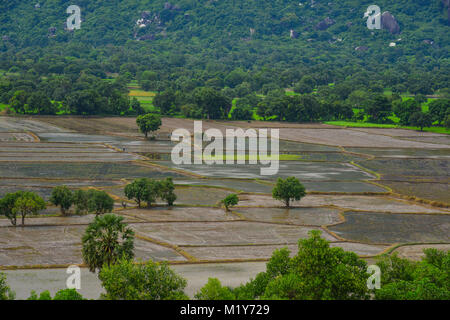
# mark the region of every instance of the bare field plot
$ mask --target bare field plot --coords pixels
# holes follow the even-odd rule
[[[297,243],[298,239],[308,237],[308,232],[313,229],[309,227],[293,226],[253,222],[234,221],[234,222],[197,222],[144,223],[132,225],[136,232],[141,235],[150,237],[159,241],[175,244],[179,246],[195,245],[200,246],[213,245],[217,246],[230,245],[271,244],[282,244]],[[322,237],[332,241],[337,239],[328,234],[324,233]]]
[[[402,139],[408,140],[419,141],[417,142],[431,143],[438,144],[447,145],[447,147],[450,147],[450,135],[444,135],[440,136],[433,136],[413,137],[406,137]]]
[[[420,242],[450,242],[450,215],[401,214],[392,214],[368,212],[348,212],[344,214],[346,219],[345,223],[330,227],[329,229],[345,239],[370,243],[397,243]]]
[[[212,165],[198,165],[194,164],[188,165],[176,165],[168,161],[155,162],[171,168],[183,170],[207,177],[218,178],[256,179],[269,179],[274,180],[278,177],[284,178],[294,176],[302,180],[362,180],[375,178],[374,176],[350,164],[344,163],[311,162],[295,161],[283,161],[279,162],[279,173],[275,176],[261,176],[260,171],[260,165],[243,164],[225,165],[227,164],[219,165],[216,164]]]
[[[425,255],[423,251],[424,249],[433,248],[439,250],[449,251],[450,249],[450,244],[427,244],[425,245],[408,245],[399,247],[395,249],[392,253],[398,253],[399,257],[404,258],[412,259],[417,261],[422,259]]]
[[[351,193],[384,193],[388,191],[383,188],[373,184],[359,181],[311,181],[302,181],[302,183],[305,187],[308,192],[313,192],[311,191],[320,192],[328,192]]]
[[[385,159],[382,158],[378,159],[362,161],[358,161],[358,163],[365,168],[367,168],[381,174],[383,179],[392,180],[401,180],[405,181],[419,179],[424,179],[444,182],[450,180],[450,160],[440,159]]]
[[[189,207],[153,207],[150,209],[129,209],[120,211],[120,214],[149,222],[174,221],[225,221],[238,220],[237,216],[222,209],[215,208]]]
[[[426,182],[405,182],[389,181],[383,180],[382,184],[386,185],[393,189],[394,192],[405,195],[410,196],[415,196],[420,198],[429,200],[434,201],[442,202],[450,204],[450,183]]]
[[[102,180],[116,180],[124,178],[145,178],[184,177],[183,175],[172,172],[167,172],[155,167],[143,166],[136,165],[132,163],[73,163],[67,162],[61,163],[57,162],[53,163],[49,162],[38,163],[16,162],[0,162],[0,177],[7,178],[48,178],[53,179],[57,178],[66,179],[79,179]]]
[[[0,132],[0,142],[13,142],[17,141],[32,142],[36,140],[32,135],[25,133],[6,133]]]
[[[273,188],[273,184],[260,183],[251,180],[229,179],[196,179],[182,180],[178,179],[173,182],[177,185],[191,185],[214,186],[219,187],[228,188],[239,191],[257,193],[271,193]]]
[[[141,157],[134,155],[125,153],[113,152],[109,152],[107,151],[103,153],[88,153],[84,154],[80,153],[26,153],[28,152],[20,153],[8,153],[0,152],[0,162],[8,162],[12,161],[17,162],[50,162],[52,161],[65,162],[125,162],[142,159]]]
[[[280,138],[300,142],[322,144],[333,146],[354,147],[380,147],[389,148],[393,147],[400,148],[429,148],[433,149],[440,148],[447,148],[447,146],[436,144],[418,142],[398,139],[387,135],[370,133],[351,129],[292,129],[280,129]]]
[[[374,156],[378,158],[419,158],[442,159],[450,159],[450,148],[446,149],[424,149],[390,148],[379,148],[375,149],[367,148],[348,148],[347,150],[352,152],[361,153]]]
[[[414,138],[423,137],[439,137],[446,136],[445,134],[441,134],[429,132],[410,130],[406,129],[388,128],[351,128],[351,130],[364,132],[377,135],[383,135],[395,137],[410,137]]]
[[[234,210],[249,220],[281,223],[290,224],[304,225],[317,226],[333,224],[342,221],[339,216],[339,211],[335,209],[323,208],[293,208],[289,209],[281,208],[239,208]]]
[[[0,132],[29,132],[27,131],[36,132],[62,132],[67,131],[57,126],[51,125],[47,123],[37,120],[31,120],[30,118],[18,117],[6,117],[0,116]]]
[[[19,189],[23,187],[54,187],[58,186],[63,185],[74,188],[78,188],[90,186],[97,187],[102,187],[115,186],[124,184],[124,181],[90,180],[81,181],[73,180],[63,180],[41,179],[3,179],[3,177],[0,181],[0,186],[15,186]]]
[[[0,239],[0,266],[52,265],[71,264],[78,264],[82,263],[81,252],[81,236],[87,226],[67,226],[63,227],[55,226],[44,226],[40,227],[13,228],[15,227],[1,228]],[[136,258],[145,260],[152,259],[156,261],[166,260],[175,261],[181,261],[186,259],[169,248],[159,246],[149,242],[135,239],[136,253]]]
[[[269,259],[272,255],[273,251],[277,249],[286,248],[290,251],[292,256],[298,252],[298,245],[273,245],[261,246],[255,245],[253,246],[240,246],[218,247],[181,247],[182,249],[198,259],[211,261],[215,260],[238,259],[244,260],[253,259]],[[347,251],[352,251],[361,256],[373,256],[379,254],[388,247],[386,246],[352,243],[338,242],[329,244],[332,247],[340,247]]]
[[[40,196],[45,200],[47,200],[51,197],[52,188],[34,187],[23,186],[19,187],[15,186],[6,186],[0,185],[0,198],[4,197],[7,193],[13,193],[19,191],[25,191],[34,192]],[[2,183],[1,179],[0,183]]]
[[[291,206],[299,207],[336,206],[344,209],[353,210],[384,212],[407,213],[446,213],[446,210],[407,202],[408,201],[398,200],[394,198],[385,196],[370,196],[348,195],[308,195],[299,202],[297,201],[292,202]],[[272,197],[264,195],[241,195],[238,206],[243,207],[280,207],[284,206],[283,202],[272,199]]]

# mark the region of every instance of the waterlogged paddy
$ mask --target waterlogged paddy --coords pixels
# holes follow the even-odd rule
[[[222,178],[257,179],[267,179],[274,180],[280,177],[284,178],[294,176],[301,180],[343,180],[360,180],[373,179],[374,176],[350,164],[344,163],[311,162],[295,161],[279,161],[279,173],[274,176],[261,176],[260,171],[261,166],[248,164],[218,165],[193,164],[189,165],[176,165],[169,161],[160,161],[156,163],[169,167],[188,171],[205,177]]]
[[[38,163],[14,162],[0,162],[0,177],[7,178],[41,178],[78,179],[111,180],[118,180],[124,178],[132,179],[135,178],[148,178],[183,177],[183,175],[173,172],[165,172],[157,168],[153,168],[148,166],[141,166],[131,163],[81,163],[73,162],[61,163],[57,162],[53,163],[48,162]]]
[[[354,162],[383,175],[381,183],[392,187],[395,192],[445,202],[448,198],[448,159],[450,155],[447,136],[416,133],[412,131],[335,129],[321,126],[316,129],[287,124],[281,130],[281,136],[301,142],[281,140],[279,147],[281,158],[279,174],[272,176],[260,176],[260,165],[208,165],[174,166],[170,160],[170,154],[175,143],[170,141],[170,130],[183,127],[192,128],[192,121],[181,119],[164,119],[157,140],[145,140],[138,131],[133,118],[40,117],[31,119],[0,117],[0,140],[9,140],[0,142],[0,195],[19,190],[32,190],[48,199],[52,187],[65,184],[71,188],[97,187],[115,196],[115,213],[122,216],[136,232],[136,259],[178,262],[189,262],[187,257],[211,261],[268,259],[274,250],[287,246],[292,252],[296,252],[298,239],[308,237],[309,230],[321,228],[323,237],[331,241],[331,246],[353,251],[362,256],[374,256],[387,249],[389,244],[400,242],[450,242],[448,210],[398,199],[384,194],[389,190],[366,181],[378,178],[349,163]],[[58,208],[50,206],[40,216],[27,219],[27,227],[12,228],[8,219],[0,219],[0,266],[66,265],[81,262],[81,237],[93,215],[60,217]],[[188,293],[203,286],[209,277],[217,277],[226,285],[238,285],[264,270],[264,263],[252,264],[231,263],[198,265],[172,266],[189,279]],[[128,208],[122,208],[124,186],[137,178],[163,179],[171,176],[176,184],[177,206],[170,208],[160,203],[150,208],[138,209],[132,200],[127,201]],[[18,296],[26,298],[31,290],[59,289],[61,275],[53,270],[13,271],[11,284],[18,292]],[[277,177],[298,177],[309,192],[338,193],[334,194],[309,194],[288,211],[282,202],[272,199],[271,193]],[[217,205],[227,194],[240,192],[240,203],[228,213]],[[87,297],[98,298],[100,291],[97,278],[88,272],[86,278]],[[151,166],[151,161],[134,161],[141,154],[168,168]],[[203,128],[219,126],[222,130],[230,126],[208,121]],[[346,150],[356,154],[344,153],[339,145],[347,145]],[[167,168],[183,169],[186,173],[171,171]],[[67,276],[62,268],[63,288]],[[413,184],[418,178],[429,183]],[[365,242],[345,242],[340,238]],[[347,220],[342,223],[343,210]],[[339,236],[335,237],[324,226]],[[182,251],[172,250],[177,245]]]
[[[280,223],[302,225],[311,225],[315,226],[328,225],[340,222],[339,212],[337,209],[321,208],[293,208],[289,209],[283,208],[239,208],[234,210],[246,219],[253,221],[262,221]]]
[[[357,153],[372,155],[376,157],[383,158],[419,158],[442,159],[450,159],[450,149],[420,149],[388,148],[371,149],[369,148],[346,148],[346,150]]]
[[[425,242],[450,242],[450,215],[441,215],[437,214],[433,215],[417,214],[393,214],[365,212],[348,212],[344,214],[346,221],[345,223],[328,228],[345,239],[370,243],[392,243]]]

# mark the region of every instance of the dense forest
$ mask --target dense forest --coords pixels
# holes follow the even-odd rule
[[[20,1],[1,1],[0,10],[0,104],[7,105],[16,113],[114,114],[123,115],[140,114],[146,112],[136,99],[129,100],[127,84],[135,79],[144,90],[157,92],[154,103],[158,111],[165,114],[199,118],[232,118],[245,120],[254,118],[293,121],[362,120],[380,123],[401,119],[403,124],[441,124],[448,120],[449,92],[449,9],[447,0],[375,0],[383,15],[381,31],[367,29],[364,13],[374,1],[343,0],[339,1],[321,0],[302,1],[280,0],[173,0],[169,2],[161,0],[98,1],[24,0]],[[67,7],[73,3],[81,8],[81,30],[67,30]],[[438,97],[429,113],[421,112],[420,105],[424,95]],[[404,101],[406,95],[418,95],[419,99]]]

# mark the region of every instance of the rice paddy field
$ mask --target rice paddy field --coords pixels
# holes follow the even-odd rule
[[[260,272],[275,249],[286,247],[294,254],[299,239],[307,237],[310,230],[320,230],[331,246],[353,251],[365,259],[374,259],[379,255],[397,252],[402,256],[418,260],[424,248],[433,247],[448,249],[450,245],[450,204],[449,175],[450,147],[448,135],[393,128],[346,128],[327,125],[266,122],[203,121],[203,129],[269,128],[281,130],[279,174],[272,176],[261,176],[261,165],[240,164],[226,165],[174,165],[169,156],[175,143],[170,141],[171,132],[179,127],[193,131],[193,120],[165,118],[155,140],[147,140],[138,132],[134,118],[106,117],[0,117],[0,197],[19,190],[34,191],[47,201],[54,186],[65,185],[74,190],[81,188],[94,188],[108,192],[115,200],[114,213],[122,216],[136,233],[135,248],[136,260],[167,261],[188,279],[188,291],[203,286],[211,276],[218,277],[224,284],[237,285]],[[27,218],[25,227],[13,227],[5,217],[0,217],[0,269],[7,269],[9,282],[27,297],[32,289],[47,288],[55,290],[65,287],[65,278],[59,271],[70,265],[82,265],[81,237],[94,215],[62,217],[56,207],[50,205],[37,216]],[[125,186],[137,178],[163,179],[173,177],[177,199],[174,206],[170,208],[159,202],[148,208],[140,208],[123,194]],[[271,196],[277,178],[296,176],[305,186],[308,195],[300,201],[294,201],[289,209]],[[228,212],[220,205],[220,201],[232,192],[238,194],[239,203]],[[97,280],[92,280],[84,296],[98,296],[99,288]],[[137,90],[134,96],[151,101],[152,96],[142,97]]]

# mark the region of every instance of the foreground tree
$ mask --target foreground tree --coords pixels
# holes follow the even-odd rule
[[[397,254],[390,256],[384,257],[376,263],[380,267],[381,273],[381,288],[375,292],[376,299],[385,300],[450,300],[450,251],[441,251],[434,249],[424,249],[425,255],[421,262],[416,262],[405,259],[399,258]]]
[[[222,286],[220,281],[216,278],[209,278],[207,284],[198,291],[195,295],[195,299],[200,300],[235,300],[235,296],[230,288]]]
[[[46,290],[40,293],[38,297],[37,293],[34,291],[32,291],[30,297],[26,300],[85,300],[81,294],[79,293],[74,289],[64,289],[57,292],[56,292],[54,297],[52,299],[50,292]]]
[[[73,194],[71,190],[66,186],[58,186],[54,188],[53,188],[50,199],[49,199],[51,203],[55,205],[60,207],[61,214],[65,216],[67,212],[73,204],[74,200]]]
[[[309,233],[310,238],[298,240],[298,254],[291,258],[289,250],[285,249],[276,250],[267,264],[266,272],[261,273],[248,283],[237,288],[233,291],[237,299],[278,299],[301,300],[356,300],[368,298],[367,280],[368,276],[367,269],[367,263],[352,252],[346,252],[341,248],[331,248],[328,241],[321,237],[321,231],[314,230]]]
[[[147,138],[149,132],[154,132],[158,130],[162,124],[160,116],[156,114],[149,113],[149,114],[138,116],[136,122],[138,126],[140,131],[145,134],[146,139]]]
[[[15,295],[14,291],[11,290],[6,281],[6,275],[2,273],[0,273],[0,300],[13,300],[15,299]]]
[[[296,177],[289,177],[285,179],[278,178],[277,183],[272,192],[273,198],[284,202],[287,208],[290,206],[290,202],[295,200],[300,201],[306,194],[305,188]]]
[[[88,226],[82,238],[82,252],[83,260],[87,265],[90,271],[93,272],[106,266],[113,264],[122,259],[132,260],[134,256],[133,250],[134,248],[134,232],[123,222],[124,218],[112,214],[108,214],[103,216],[97,216],[93,222]]]
[[[184,294],[184,289],[188,282],[170,269],[166,263],[155,263],[151,260],[144,264],[134,264],[131,260],[120,260],[115,265],[109,264],[100,270],[99,277],[106,292],[102,297],[109,300],[184,300],[189,298]]]

